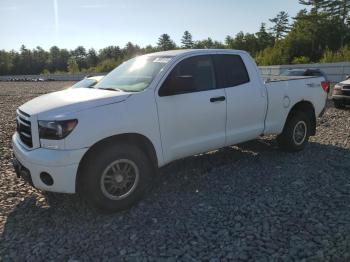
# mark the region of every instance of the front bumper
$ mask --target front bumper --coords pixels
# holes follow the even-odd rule
[[[332,100],[340,101],[344,104],[346,104],[350,105],[350,96],[348,95],[332,95]]]
[[[47,191],[66,193],[75,193],[76,185],[76,177],[78,168],[80,161],[88,148],[73,150],[54,150],[39,148],[33,150],[29,150],[22,146],[17,133],[15,133],[12,138],[13,153],[18,162],[29,171],[31,180],[34,187]],[[53,180],[53,185],[46,185],[39,176],[43,172],[49,173]]]

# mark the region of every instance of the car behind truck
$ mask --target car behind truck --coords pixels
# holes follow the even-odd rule
[[[302,150],[308,142],[309,137],[316,134],[316,119],[324,110],[329,86],[323,77],[306,77],[287,80],[272,80],[265,84],[253,59],[245,51],[225,50],[177,50],[149,54],[126,61],[111,72],[92,88],[70,89],[43,95],[24,104],[17,109],[17,130],[12,138],[15,168],[18,175],[24,177],[37,188],[42,190],[67,193],[80,192],[89,203],[102,210],[115,211],[127,208],[137,202],[147,191],[157,173],[157,169],[174,160],[255,139],[262,135],[276,134],[280,149],[293,152]]]

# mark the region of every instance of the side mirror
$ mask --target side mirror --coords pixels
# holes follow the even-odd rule
[[[160,96],[168,96],[186,93],[193,92],[195,91],[194,84],[194,80],[192,75],[179,75],[181,76],[172,77],[168,78],[164,83],[162,87],[160,88],[159,93]]]
[[[186,93],[195,91],[194,84],[194,80],[192,75],[181,75],[176,77],[174,82],[175,86],[175,93],[178,94]]]
[[[347,75],[346,78],[346,80],[349,80],[350,79],[350,75]]]

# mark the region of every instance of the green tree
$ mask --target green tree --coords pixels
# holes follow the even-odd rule
[[[279,41],[277,41],[273,47],[269,47],[258,53],[256,57],[256,61],[258,65],[275,65],[288,64],[289,62],[286,57],[283,46],[283,42]]]
[[[341,41],[339,41],[339,37],[341,34],[341,25],[336,21],[328,17],[328,15],[322,12],[318,13],[313,9],[308,12],[305,10],[300,11],[295,18],[295,21],[290,32],[285,39],[285,47],[288,51],[290,59],[294,57],[303,56],[309,57],[312,61],[317,62],[321,57],[325,49],[328,48],[335,51],[341,47]]]
[[[64,49],[60,49],[56,46],[52,46],[49,51],[48,66],[49,71],[53,73],[54,72],[59,71],[63,72],[66,71],[67,73],[67,63],[70,56],[70,52],[68,50]]]
[[[320,62],[325,63],[342,62],[346,61],[350,61],[350,46],[344,46],[338,50],[333,52],[328,49],[324,52],[323,56],[320,60]]]
[[[25,73],[29,74],[33,73],[32,68],[33,64],[32,57],[32,53],[30,49],[27,49],[23,44],[20,49],[20,56],[19,63],[18,65],[21,73]]]
[[[245,42],[245,47],[242,49],[248,52],[253,56],[257,55],[256,54],[259,50],[259,45],[257,37],[256,38],[255,34],[246,33],[244,38]]]
[[[183,35],[181,40],[182,46],[182,48],[184,48],[188,49],[193,48],[193,43],[194,45],[192,38],[192,36],[190,32],[186,30]]]
[[[128,42],[125,47],[124,50],[124,57],[127,58],[131,58],[141,54],[141,50],[139,46],[137,45],[135,45],[130,42]]]
[[[36,74],[40,74],[46,67],[47,69],[47,63],[49,55],[49,53],[39,46],[37,46],[35,50],[34,48],[32,52],[33,73]]]
[[[326,1],[324,0],[299,0],[299,3],[302,5],[310,6],[317,14],[321,9],[323,9],[324,6]]]
[[[350,7],[350,0],[323,0],[325,1],[320,1],[322,2],[322,6],[325,12],[330,15],[332,16],[339,17],[344,25],[345,24],[346,24],[348,17],[349,19]]]
[[[240,32],[234,36],[227,36],[224,43],[208,38],[193,42],[190,32],[185,31],[181,41],[181,48],[227,48],[247,50],[255,57],[258,64],[263,65],[297,63],[346,61],[350,61],[350,0],[298,0],[301,4],[307,7],[299,12],[289,26],[289,18],[287,13],[281,12],[274,18],[269,20],[273,23],[272,32],[266,30],[266,24],[262,23],[257,33],[248,33]],[[129,41],[123,49],[118,46],[108,46],[97,53],[94,49],[85,50],[82,45],[72,50],[62,49],[54,45],[47,51],[39,47],[29,49],[23,45],[18,51],[13,50],[9,51],[0,50],[0,74],[34,74],[44,72],[75,72],[79,70],[83,72],[108,72],[127,59],[139,55],[161,50],[169,50],[177,47],[168,34],[162,34],[158,40],[158,46],[149,45],[143,48]]]
[[[151,45],[147,45],[144,49],[144,53],[146,54],[154,52],[156,52],[157,49]]]
[[[104,48],[99,51],[99,56],[98,54],[99,60],[100,61],[101,61],[109,59],[118,59],[121,55],[121,50],[119,46],[109,46],[105,48]]]
[[[68,60],[67,66],[68,70],[68,72],[73,74],[74,73],[78,73],[80,71],[79,68],[78,64],[75,58],[76,57],[70,57]]]
[[[86,62],[87,56],[86,50],[83,46],[79,46],[71,52],[71,54],[75,59],[79,67],[79,70],[83,70],[82,69],[87,67],[87,60]]]
[[[108,72],[112,70],[120,64],[122,63],[122,60],[120,59],[108,59],[104,60],[97,65],[95,71],[96,72],[100,73],[103,72],[103,73]]]
[[[193,48],[200,49],[220,49],[225,48],[225,45],[222,43],[218,41],[213,41],[210,37],[208,38],[203,40],[195,41],[193,45]]]
[[[240,32],[236,34],[234,38],[230,37],[226,37],[226,43],[230,49],[236,49],[243,50],[245,47],[245,36],[243,31],[240,31]]]
[[[6,52],[5,50],[0,50],[0,75],[4,75],[11,74],[13,70],[13,58],[10,52]]]
[[[98,57],[96,52],[95,49],[91,48],[92,49],[89,49],[86,56],[86,60],[87,68],[95,67],[97,65],[98,61]]]
[[[350,0],[299,0],[299,3],[307,6],[311,6],[311,12],[309,12],[315,16],[321,13],[326,16],[332,22],[333,26],[339,33],[338,37],[336,39],[340,42],[340,46],[344,46],[350,39]]]
[[[298,56],[300,57],[294,57],[291,63],[294,64],[306,64],[310,63],[310,58],[308,57],[302,56]]]
[[[266,24],[262,22],[259,30],[256,34],[257,40],[258,49],[259,51],[263,50],[268,47],[270,47],[274,45],[274,38],[272,34],[266,31]]]
[[[159,49],[163,51],[175,49],[176,47],[176,46],[173,40],[171,40],[170,36],[167,34],[163,34],[159,37],[157,45]]]
[[[233,39],[231,36],[227,36],[225,40],[226,46],[231,49],[245,50],[246,51],[250,53],[254,56],[259,50],[259,46],[258,39],[255,34],[252,34],[248,33],[244,34],[243,32],[239,32]]]
[[[285,36],[288,32],[290,27],[289,24],[289,14],[284,11],[280,11],[275,18],[269,19],[270,22],[274,24],[273,25],[270,29],[273,33],[276,39],[279,39]]]
[[[211,49],[215,48],[214,43],[214,42],[211,38],[207,38],[207,39],[196,41],[194,43],[194,48],[199,49]]]

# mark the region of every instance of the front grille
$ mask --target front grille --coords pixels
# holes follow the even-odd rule
[[[343,86],[342,89],[345,90],[350,90],[350,85],[345,85],[347,86]]]
[[[30,119],[30,115],[29,115],[18,109],[17,112],[16,122],[17,124],[17,131],[19,135],[21,141],[27,146],[31,148],[33,146],[32,137],[31,124]]]

